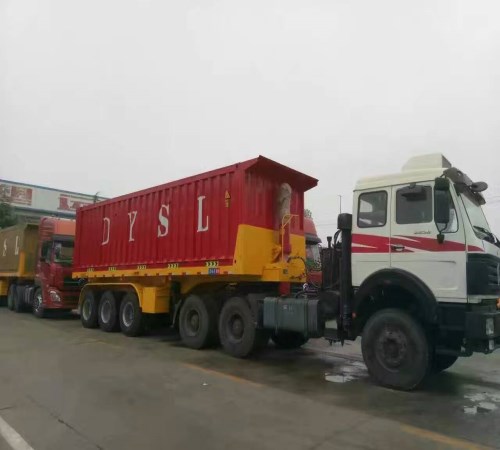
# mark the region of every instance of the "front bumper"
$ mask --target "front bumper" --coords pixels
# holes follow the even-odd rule
[[[43,305],[44,309],[62,309],[66,310],[71,309],[76,309],[78,306],[79,296],[79,292],[71,291],[62,291],[54,289],[49,289],[49,295],[44,296],[44,300]],[[59,301],[53,301],[50,291],[56,293],[59,298]]]

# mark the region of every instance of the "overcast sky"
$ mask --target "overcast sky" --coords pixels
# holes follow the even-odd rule
[[[334,231],[339,195],[343,195],[345,208],[350,210],[351,192],[357,177],[398,171],[410,155],[440,151],[472,178],[489,182],[488,197],[500,196],[500,1],[308,0],[197,1],[177,0],[85,0],[0,0],[0,178],[83,192],[114,196],[247,159],[262,154],[318,178],[321,184],[305,197],[323,236]],[[500,233],[500,202],[487,208],[491,225]]]

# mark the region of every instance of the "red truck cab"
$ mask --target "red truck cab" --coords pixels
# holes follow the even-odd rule
[[[42,217],[39,223],[24,223],[0,230],[0,240],[2,247],[0,254],[0,296],[7,296],[7,302],[9,309],[19,312],[30,308],[36,316],[42,317],[47,310],[70,310],[77,307],[80,289],[79,280],[74,280],[71,275],[73,260],[73,254],[75,230],[75,221],[50,217]]]
[[[77,280],[72,279],[72,269],[75,229],[75,221],[73,220],[45,217],[40,220],[38,233],[37,260],[34,291],[31,303],[35,315],[43,315],[43,311],[50,309],[69,310],[77,308],[80,288]]]

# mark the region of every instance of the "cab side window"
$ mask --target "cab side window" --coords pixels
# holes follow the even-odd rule
[[[396,195],[396,224],[409,224],[430,223],[433,219],[433,209],[432,190],[431,186],[422,186],[410,186],[397,190]]]
[[[363,228],[382,227],[386,225],[387,219],[387,200],[388,196],[386,191],[378,191],[376,192],[371,192],[360,194],[358,202],[357,224],[359,228]]]

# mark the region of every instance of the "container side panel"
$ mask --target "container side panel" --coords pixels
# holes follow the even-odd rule
[[[4,273],[9,272],[18,272],[19,262],[20,249],[22,245],[22,240],[24,233],[24,226],[16,226],[14,227],[10,227],[6,229],[0,230],[0,272]]]
[[[129,267],[171,264],[188,265],[205,265],[207,261],[217,260],[221,264],[231,264],[236,241],[237,226],[240,222],[238,204],[226,198],[232,193],[238,191],[236,184],[238,177],[234,176],[235,166],[230,166],[225,172],[213,173],[208,176],[196,178],[192,176],[186,184],[161,185],[157,190],[151,189],[119,198],[113,201],[100,203],[77,211],[77,234],[74,263],[75,270],[91,268],[98,269],[128,266]]]
[[[33,275],[36,263],[36,257],[37,237],[38,227],[35,225],[26,225],[24,224],[0,230],[0,273],[6,273],[19,274],[20,276]]]
[[[26,229],[24,234],[23,245],[25,260],[24,272],[28,274],[35,273],[38,259],[38,250],[39,230],[37,226],[30,225]]]
[[[154,267],[176,269],[176,275],[183,275],[182,267],[196,267],[194,274],[199,266],[232,266],[232,273],[258,275],[270,270],[280,270],[263,267],[277,261],[292,252],[304,252],[306,248],[295,249],[295,243],[304,240],[304,189],[309,189],[315,180],[271,161],[261,158],[141,191],[80,209],[77,213],[77,234],[74,263],[74,272],[122,269],[146,270]],[[281,216],[285,209],[295,216],[280,238]],[[283,208],[283,190],[285,194],[285,208]],[[211,275],[219,273],[215,269]]]

